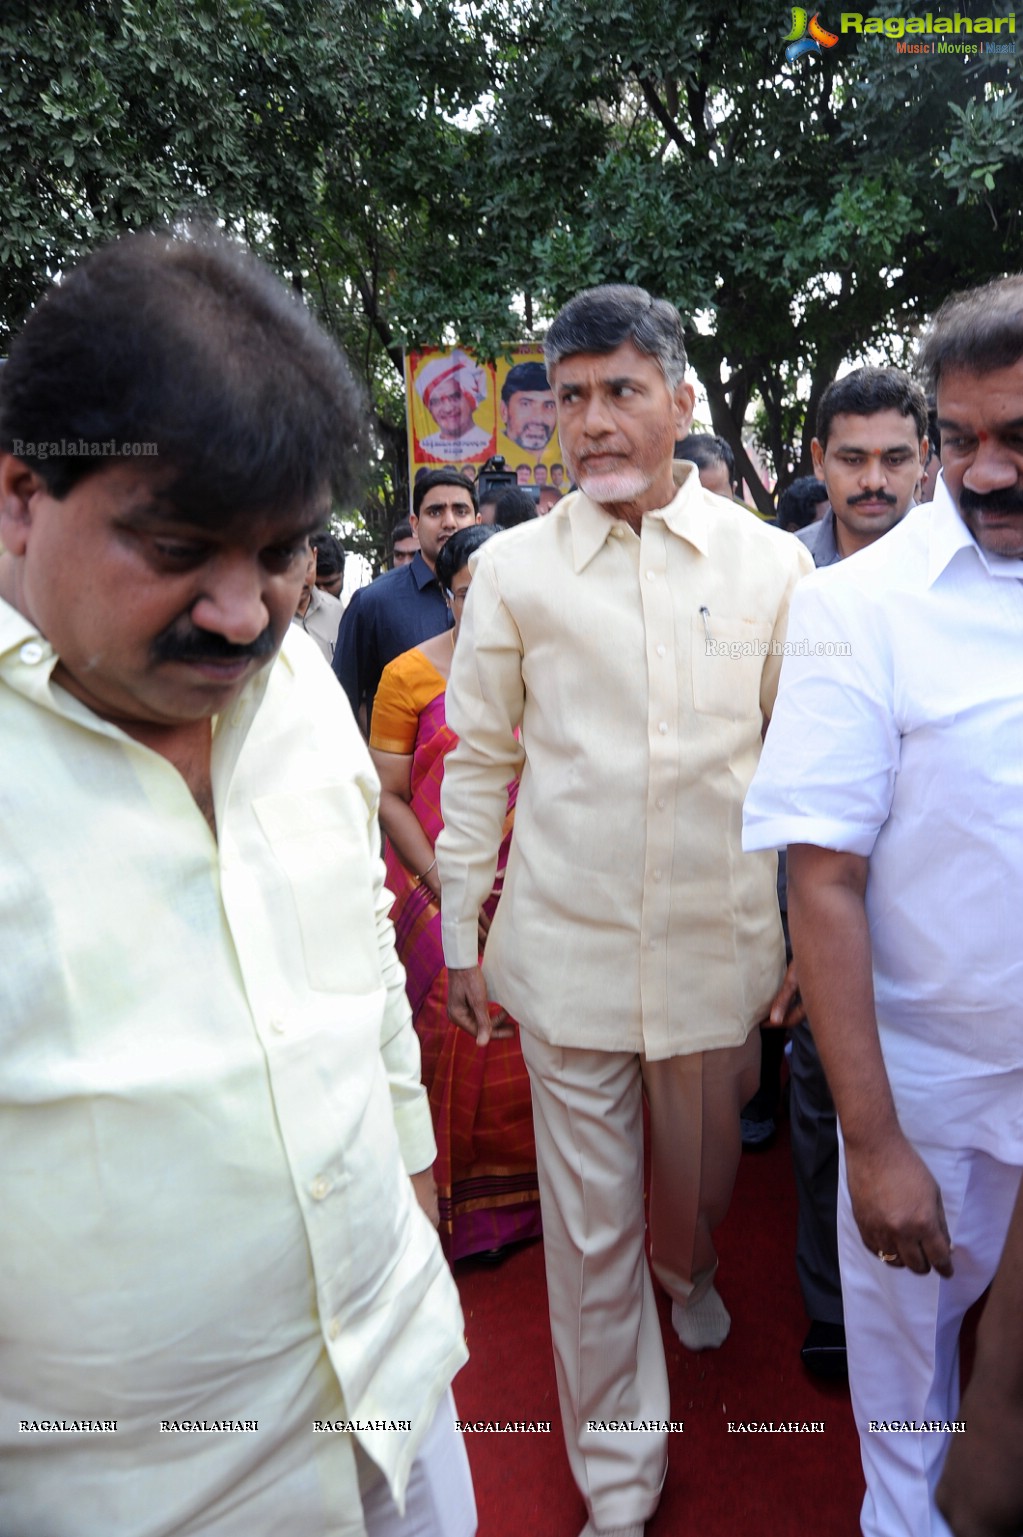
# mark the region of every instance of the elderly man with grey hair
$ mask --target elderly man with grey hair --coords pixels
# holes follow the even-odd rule
[[[739,1155],[739,1109],[757,1084],[759,1021],[788,1002],[773,856],[743,856],[739,844],[742,799],[759,757],[763,726],[773,702],[790,593],[812,562],[802,547],[706,494],[692,465],[672,461],[693,414],[681,319],[673,306],[635,287],[611,286],[583,292],[560,311],[544,349],[566,463],[578,488],[541,521],[491,541],[479,554],[447,695],[448,719],[460,742],[446,763],[439,859],[451,1018],[481,1043],[512,1027],[487,1009],[487,986],[519,1022],[532,1087],[552,1327],[562,1419],[571,1468],[587,1507],[586,1533],[639,1535],[656,1508],[666,1471],[669,1394],[657,1306],[644,1252],[643,1093],[650,1104],[652,1261],[682,1343],[695,1350],[722,1345],[731,1321],[714,1285],[717,1262],[711,1235],[728,1207]],[[510,779],[522,776],[503,899],[486,942],[484,977],[477,964],[477,914],[491,887]]]

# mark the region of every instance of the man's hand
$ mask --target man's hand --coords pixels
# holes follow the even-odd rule
[[[491,1038],[506,1038],[513,1034],[512,1026],[506,1023],[506,1015],[503,1010],[498,1010],[491,1016],[484,980],[480,966],[462,969],[448,969],[448,1015],[454,1024],[476,1038],[478,1046],[485,1046]]]
[[[806,1018],[806,1012],[800,996],[795,961],[793,960],[788,966],[780,988],[771,1005],[768,1018],[764,1023],[770,1026],[789,1029],[793,1028]]]
[[[439,1227],[439,1209],[436,1185],[432,1167],[409,1176],[418,1203],[435,1228]]]
[[[897,1256],[887,1262],[925,1275],[932,1267],[947,1278],[953,1274],[951,1258],[952,1247],[943,1209],[940,1190],[929,1170],[904,1136],[900,1133],[865,1151],[846,1146],[846,1170],[853,1210],[864,1244],[873,1253]]]

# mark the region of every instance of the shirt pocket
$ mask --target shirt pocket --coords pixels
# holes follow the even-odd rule
[[[321,991],[360,995],[383,987],[375,914],[374,867],[369,851],[368,810],[364,799],[355,785],[339,785],[309,791],[260,797],[253,801],[253,810],[284,878],[297,921],[309,987]]]
[[[740,721],[761,713],[760,696],[762,674],[771,650],[773,629],[771,622],[716,616],[703,609],[692,621],[692,678],[693,704],[697,713]]]

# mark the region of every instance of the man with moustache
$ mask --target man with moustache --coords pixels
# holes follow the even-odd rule
[[[535,360],[515,364],[509,371],[502,386],[499,407],[502,437],[497,449],[510,463],[518,458],[517,450],[525,450],[535,456],[541,455],[549,444],[557,424],[556,406],[544,366]]]
[[[679,314],[637,287],[612,286],[583,292],[559,313],[544,344],[562,449],[578,489],[531,527],[489,542],[478,557],[447,694],[448,721],[460,741],[446,762],[438,856],[451,1018],[484,1045],[492,1033],[487,988],[519,1019],[533,1096],[551,1320],[563,1428],[572,1471],[587,1506],[586,1532],[638,1537],[658,1503],[667,1460],[668,1383],[656,1304],[644,1248],[642,1097],[649,1101],[652,1157],[650,1217],[653,1271],[671,1296],[674,1329],[690,1350],[720,1347],[731,1320],[714,1284],[717,1261],[711,1235],[727,1209],[739,1157],[739,1110],[758,1080],[758,1025],[777,998],[785,970],[772,857],[744,859],[738,845],[741,806],[773,700],[789,596],[811,559],[798,544],[706,494],[692,465],[673,466],[673,445],[687,430],[694,408]],[[503,898],[486,943],[483,976],[477,965],[477,914],[493,876],[509,780],[521,785]],[[615,1420],[648,1424],[624,1436],[606,1428]]]
[[[936,392],[943,468],[931,503],[915,508],[884,539],[804,582],[793,604],[790,638],[800,649],[786,658],[777,709],[746,807],[746,847],[789,847],[789,914],[800,985],[838,1113],[841,1138],[839,1237],[850,1381],[868,1489],[860,1518],[865,1537],[946,1537],[948,1528],[935,1506],[935,1490],[958,1407],[958,1357],[961,1320],[995,1275],[1023,1169],[1023,968],[1019,946],[1023,828],[1019,743],[1023,738],[1020,644],[1023,633],[1023,278],[1017,275],[948,300],[921,345],[921,364]]]
[[[5,1213],[0,1289],[0,1530],[23,1537],[185,1534],[226,1537],[290,1531],[352,1537],[475,1532],[471,1489],[448,1386],[465,1356],[458,1299],[423,1204],[436,1222],[431,1121],[379,861],[378,782],[346,704],[310,640],[291,625],[314,531],[355,492],[367,410],[342,356],[301,303],[241,247],[204,231],[131,235],[89,257],[41,298],[12,345],[0,392],[0,923],[0,1171]]]
[[[828,491],[829,509],[822,518],[798,533],[820,569],[865,548],[899,523],[911,505],[928,457],[927,405],[921,389],[901,370],[862,366],[830,384],[821,398],[811,450],[815,474]]]

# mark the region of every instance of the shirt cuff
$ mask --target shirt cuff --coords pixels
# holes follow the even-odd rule
[[[479,960],[478,920],[472,919],[444,920],[442,911],[442,935],[445,964],[449,969],[468,969],[475,968]]]
[[[415,1174],[429,1168],[435,1160],[437,1152],[428,1097],[425,1092],[413,1103],[394,1108],[394,1119],[406,1173]]]
[[[868,857],[872,854],[879,829],[875,827],[866,828],[823,817],[804,817],[792,815],[751,816],[747,813],[742,835],[742,847],[745,852],[783,849],[793,844],[805,844],[834,851]]]

